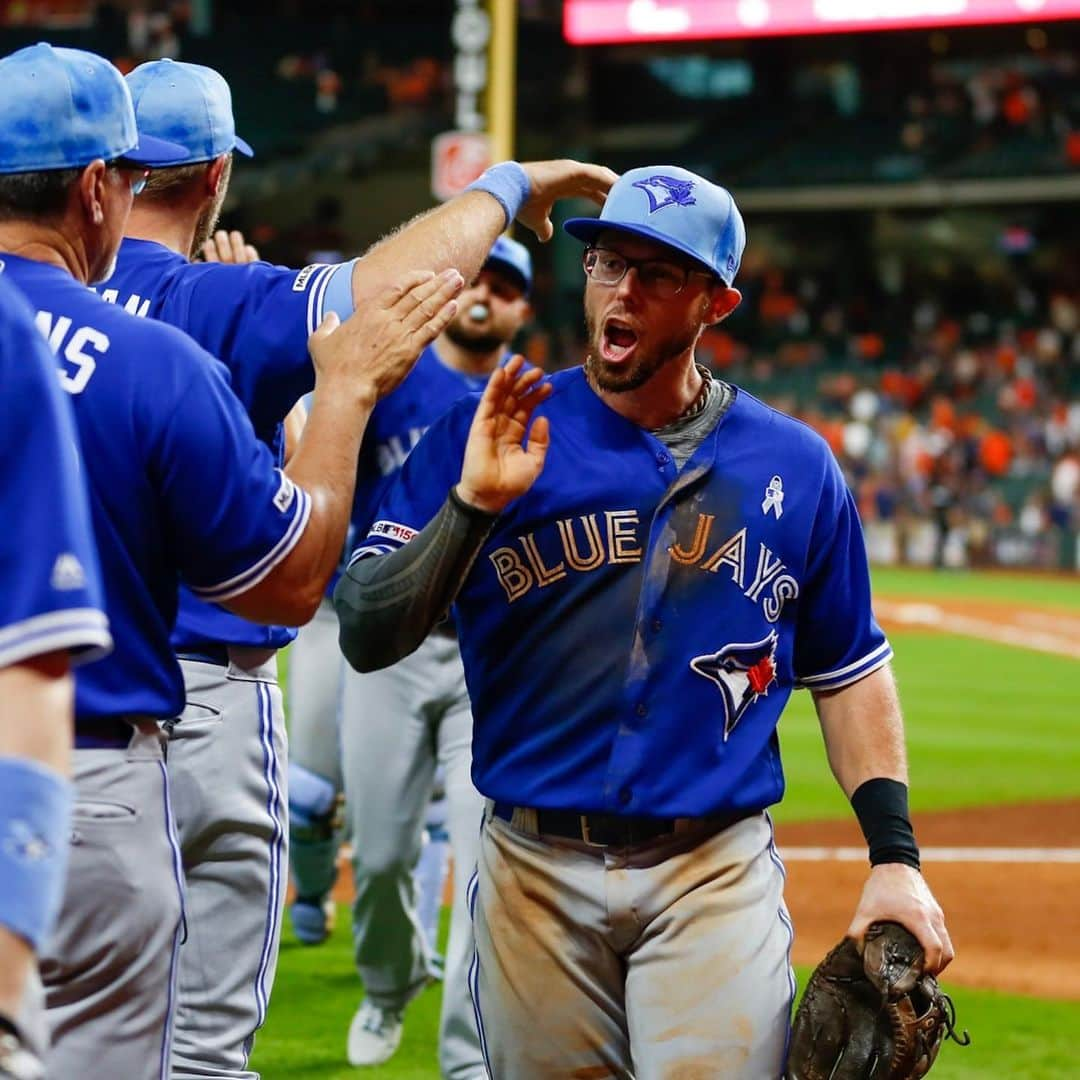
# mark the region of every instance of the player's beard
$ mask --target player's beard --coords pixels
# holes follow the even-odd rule
[[[466,351],[480,355],[491,353],[505,344],[513,335],[508,332],[500,333],[496,323],[493,320],[491,328],[483,331],[475,331],[470,328],[468,308],[449,323],[443,332],[456,345]]]
[[[632,360],[628,363],[610,363],[603,358],[601,350],[603,323],[597,323],[590,313],[586,312],[589,347],[585,362],[585,371],[595,388],[611,393],[624,393],[638,389],[644,385],[658,372],[694,346],[701,332],[700,325],[690,325],[649,347],[639,338]]]
[[[196,223],[190,256],[194,258],[200,254],[204,245],[211,237],[216,229],[227,193],[231,176],[232,160],[231,154],[227,159],[223,170],[218,190],[211,205],[201,214]]]

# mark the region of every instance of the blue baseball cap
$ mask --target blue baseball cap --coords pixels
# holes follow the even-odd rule
[[[141,64],[127,76],[139,129],[181,145],[186,150],[182,161],[170,164],[190,164],[212,160],[221,154],[237,150],[249,157],[255,156],[251,146],[236,134],[231,92],[227,82],[218,72],[206,66],[164,59]]]
[[[732,196],[727,190],[689,171],[676,166],[661,165],[633,169],[623,174],[611,189],[598,218],[573,218],[565,222],[564,229],[576,238],[591,244],[601,232],[610,229],[627,232],[662,243],[691,257],[709,269],[730,287],[738,271],[746,241],[745,225]]]
[[[532,275],[532,262],[530,252],[524,245],[505,236],[498,236],[484,265],[487,268],[493,268],[507,275],[519,283],[524,292],[528,294],[531,290],[533,280]]]
[[[82,167],[97,159],[108,161],[123,158],[139,164],[174,163],[182,157],[182,147],[138,132],[130,92],[121,74],[109,61],[91,52],[41,43],[18,50],[0,61],[0,80],[4,101],[0,116],[0,174],[26,173]]]

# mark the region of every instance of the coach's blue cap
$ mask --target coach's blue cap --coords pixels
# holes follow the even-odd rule
[[[254,153],[249,144],[236,135],[230,88],[225,79],[216,71],[206,66],[163,59],[142,64],[127,76],[139,129],[184,146],[186,152],[180,164],[189,164],[212,160],[221,154],[236,150],[250,157]]]
[[[175,162],[182,157],[182,148],[166,141],[138,133],[130,93],[122,75],[109,61],[91,52],[41,43],[21,49],[0,61],[0,85],[3,89],[3,107],[0,111],[0,174],[39,172],[84,166],[97,159],[108,161],[123,158],[136,163]]]
[[[563,227],[571,235],[590,244],[606,229],[620,230],[660,242],[690,256],[707,267],[730,287],[738,271],[746,240],[745,225],[732,196],[728,191],[689,171],[676,166],[651,166],[628,171],[612,186],[598,218],[572,218]]]
[[[524,292],[529,293],[532,286],[532,262],[530,252],[523,244],[501,235],[496,240],[484,265],[496,269],[517,281]]]

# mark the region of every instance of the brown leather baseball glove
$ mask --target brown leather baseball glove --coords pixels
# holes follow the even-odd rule
[[[868,928],[862,953],[853,940],[845,938],[814,970],[794,1019],[785,1078],[789,1080],[917,1080],[928,1073],[946,1036],[965,1046],[971,1041],[966,1031],[957,1037],[953,1004],[931,975],[923,974],[924,953],[914,936],[897,922],[877,922]]]

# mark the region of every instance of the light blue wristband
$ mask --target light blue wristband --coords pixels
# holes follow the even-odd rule
[[[51,932],[62,901],[68,858],[73,785],[54,771],[36,762],[16,757],[0,757],[0,883],[0,924],[27,940],[36,952],[40,952]]]
[[[515,161],[507,161],[495,165],[489,168],[476,180],[466,187],[464,191],[484,191],[497,200],[502,207],[506,216],[505,227],[509,226],[515,219],[522,205],[531,195],[531,185],[527,174],[521,164]]]

